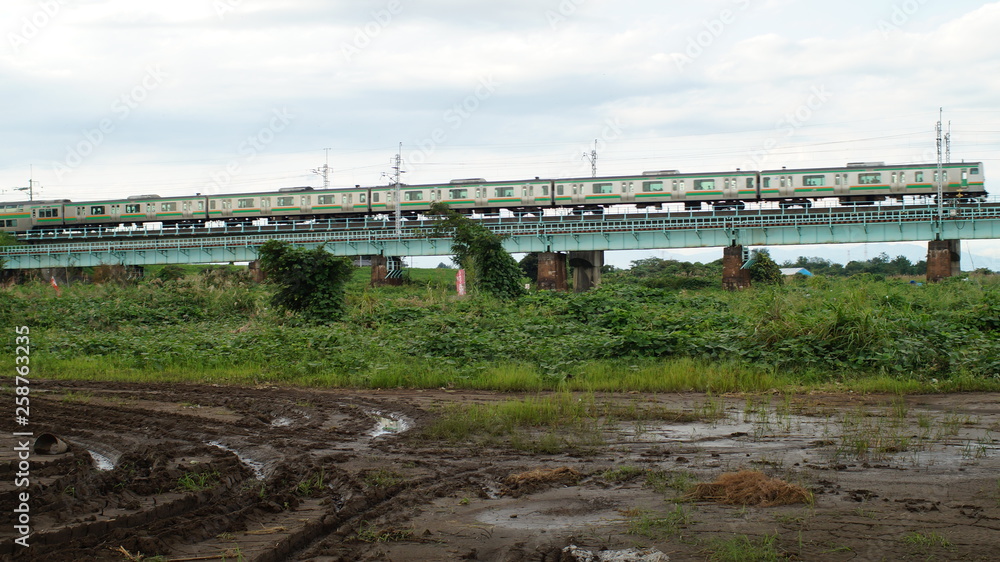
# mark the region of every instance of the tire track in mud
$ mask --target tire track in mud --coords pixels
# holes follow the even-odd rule
[[[338,465],[371,445],[376,412],[395,412],[396,417],[409,414],[395,410],[397,404],[326,394],[283,390],[275,397],[267,389],[201,388],[123,385],[112,393],[84,383],[50,383],[35,393],[41,421],[34,430],[54,433],[70,444],[70,452],[56,457],[35,457],[31,492],[33,533],[30,552],[16,552],[12,539],[0,542],[0,556],[18,555],[18,559],[120,560],[128,553],[134,556],[194,551],[202,555],[236,553],[248,560],[282,560],[323,533],[346,529],[370,508],[390,501],[407,487],[374,491]],[[282,530],[271,541],[242,549],[236,536],[255,537],[249,525]],[[317,473],[326,475],[323,489],[303,492],[302,485]],[[98,470],[89,451],[97,451],[115,463],[112,470]],[[3,480],[12,483],[16,462],[0,462]],[[9,506],[16,490],[0,488],[0,501]],[[292,518],[298,527],[290,528],[287,520],[304,506],[305,522]],[[263,480],[256,479],[251,462],[263,466]]]

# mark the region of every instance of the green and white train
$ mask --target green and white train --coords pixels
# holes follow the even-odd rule
[[[845,167],[699,173],[681,173],[671,170],[621,176],[491,182],[480,179],[464,179],[441,184],[402,185],[397,203],[393,186],[341,188],[336,189],[286,188],[271,192],[165,197],[143,194],[122,199],[79,202],[64,200],[0,203],[0,229],[9,232],[23,232],[33,229],[124,225],[154,222],[168,224],[199,224],[207,221],[248,222],[264,218],[275,220],[305,220],[395,213],[397,204],[407,217],[427,211],[432,203],[440,202],[462,212],[488,213],[506,209],[516,212],[540,212],[546,209],[599,210],[612,205],[634,205],[639,208],[660,208],[667,203],[682,203],[687,210],[700,209],[704,203],[716,209],[743,209],[747,203],[776,202],[780,207],[809,206],[818,200],[835,199],[844,204],[867,204],[896,201],[905,196],[935,196],[937,192],[938,164],[888,165],[878,162],[849,164]],[[951,163],[943,165],[943,194],[946,199],[965,201],[985,198],[984,176],[982,163]]]

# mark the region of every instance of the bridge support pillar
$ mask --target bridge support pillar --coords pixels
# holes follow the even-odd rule
[[[743,256],[743,248],[740,244],[724,248],[723,265],[723,278],[722,285],[725,290],[739,290],[751,287],[750,271],[747,269],[741,269],[744,263]]]
[[[254,260],[249,262],[248,266],[248,270],[251,277],[255,282],[261,283],[266,279],[266,275],[260,267],[259,260]]]
[[[949,277],[960,275],[960,240],[935,240],[929,242],[928,248],[927,269],[926,277],[928,282],[937,282]]]
[[[569,253],[569,263],[574,269],[573,278],[574,292],[585,292],[592,288],[600,286],[601,280],[601,269],[604,264],[604,251],[574,251]]]
[[[537,286],[539,290],[552,290],[564,292],[568,290],[567,279],[567,271],[566,266],[567,258],[565,253],[553,252],[544,252],[538,254],[537,271]]]
[[[399,257],[391,256],[373,255],[371,258],[371,286],[399,286],[403,284],[402,271],[402,261]]]

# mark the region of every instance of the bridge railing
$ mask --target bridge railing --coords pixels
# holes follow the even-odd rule
[[[716,224],[718,220],[732,220],[747,225],[774,220],[775,216],[809,217],[832,221],[834,215],[859,215],[867,218],[874,214],[909,212],[924,212],[937,213],[937,206],[925,201],[891,205],[837,206],[786,209],[769,202],[738,211],[730,210],[682,211],[675,209],[648,210],[627,206],[617,206],[602,214],[575,214],[566,209],[551,209],[540,215],[535,213],[502,216],[490,215],[481,217],[485,224],[521,224],[536,227],[539,222],[568,222],[578,225],[581,220],[609,221],[623,219],[631,223],[644,220],[666,221],[677,228],[691,228],[703,224]],[[325,232],[339,230],[367,231],[376,230],[395,230],[393,219],[383,216],[367,216],[356,218],[341,218],[306,221],[283,221],[264,224],[164,225],[158,228],[149,228],[138,225],[120,225],[82,228],[68,227],[59,229],[32,231],[18,235],[19,239],[27,243],[54,242],[59,240],[132,239],[229,236],[272,233]],[[964,216],[976,216],[976,210],[985,210],[1000,204],[1000,197],[994,196],[987,201],[964,204],[955,208]],[[408,228],[426,228],[434,219],[406,220],[402,224]]]
[[[579,215],[528,217],[484,223],[491,231],[507,236],[552,236],[578,233],[671,231],[684,230],[724,230],[827,225],[831,226],[918,222],[927,223],[939,220],[937,207],[926,206],[919,207],[878,208],[853,211],[836,207],[820,209],[764,213],[724,213],[656,215]],[[203,248],[259,246],[271,238],[296,244],[349,243],[376,243],[381,241],[443,239],[448,237],[434,234],[435,221],[407,221],[398,232],[391,223],[380,221],[379,228],[338,229],[312,229],[305,231],[258,232],[253,234],[206,234],[200,237],[118,237],[101,241],[54,243],[39,243],[1,248],[0,255],[8,256],[151,250],[190,250]],[[947,209],[941,221],[1000,220],[1000,204],[992,205],[965,205]]]

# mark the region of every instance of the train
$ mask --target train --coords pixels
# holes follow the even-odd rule
[[[130,225],[146,223],[193,224],[209,221],[250,222],[265,218],[273,220],[303,220],[395,214],[398,205],[400,213],[410,218],[428,210],[437,201],[463,213],[492,213],[504,209],[525,214],[563,207],[577,212],[600,211],[612,205],[631,205],[645,209],[662,209],[665,203],[682,203],[686,210],[700,210],[704,204],[718,210],[743,209],[748,203],[775,202],[780,208],[809,207],[816,201],[834,198],[842,204],[872,204],[884,201],[897,201],[906,196],[936,197],[938,178],[938,164],[887,165],[881,162],[859,162],[840,167],[697,173],[681,173],[676,170],[660,170],[634,175],[557,179],[535,179],[516,181],[487,181],[481,178],[461,179],[446,183],[399,186],[400,200],[395,201],[396,186],[329,188],[300,187],[248,193],[181,196],[133,195],[125,198],[94,201],[56,200],[0,203],[0,230],[17,234],[37,229]],[[943,197],[960,202],[983,199],[986,195],[982,162],[943,164]]]

